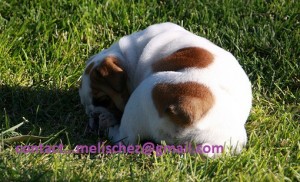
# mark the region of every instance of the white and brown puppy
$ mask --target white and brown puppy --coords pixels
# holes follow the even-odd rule
[[[154,24],[143,30],[124,37],[107,49],[92,57],[87,63],[86,69],[82,77],[82,84],[80,90],[81,101],[85,108],[88,115],[100,114],[100,125],[109,127],[109,136],[115,141],[123,140],[127,144],[134,144],[143,139],[150,139],[159,143],[164,140],[167,144],[194,142],[198,144],[225,145],[234,148],[236,153],[240,152],[247,140],[246,132],[244,125],[250,112],[252,98],[251,85],[246,74],[233,55],[204,38],[198,36],[173,23]],[[116,109],[123,112],[120,122],[116,117]]]

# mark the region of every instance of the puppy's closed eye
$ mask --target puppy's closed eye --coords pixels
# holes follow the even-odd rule
[[[108,107],[112,104],[113,104],[112,101],[109,96],[104,96],[97,98],[93,98],[93,105],[97,107],[97,106]]]
[[[118,109],[111,98],[108,96],[102,96],[98,98],[93,98],[93,105],[96,107],[102,107],[106,109],[111,113],[113,114],[115,118],[119,121],[121,119],[122,115],[123,112]]]

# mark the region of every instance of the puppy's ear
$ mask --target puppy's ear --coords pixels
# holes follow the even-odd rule
[[[96,69],[100,77],[104,78],[105,82],[112,88],[117,92],[122,92],[126,87],[126,83],[127,75],[121,66],[119,62],[118,58],[111,56],[107,57],[104,60]]]

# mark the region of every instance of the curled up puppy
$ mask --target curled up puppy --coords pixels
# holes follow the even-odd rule
[[[95,116],[99,121],[99,128],[108,128],[108,134],[112,141],[122,140],[124,144],[135,144],[139,141],[148,139],[159,143],[164,140],[167,144],[181,144],[189,142],[206,145],[223,145],[226,153],[240,153],[247,140],[246,131],[244,125],[249,115],[252,99],[251,84],[246,74],[234,56],[206,39],[198,36],[173,23],[162,23],[150,26],[144,30],[123,37],[110,47],[91,57],[87,63],[81,82],[79,93],[87,114],[91,117],[89,126],[94,127]],[[218,155],[215,153],[209,153],[208,156]]]

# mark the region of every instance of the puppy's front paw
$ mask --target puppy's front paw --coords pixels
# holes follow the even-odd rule
[[[110,113],[109,113],[101,112],[103,113],[99,113],[98,118],[97,116],[99,123],[99,128],[108,128],[113,126],[118,123],[114,116]]]
[[[92,131],[98,133],[100,136],[104,136],[105,135],[105,131],[110,127],[114,126],[114,125],[118,124],[118,122],[115,116],[104,108],[97,108],[94,113],[91,113],[89,117],[89,127],[91,130]]]

